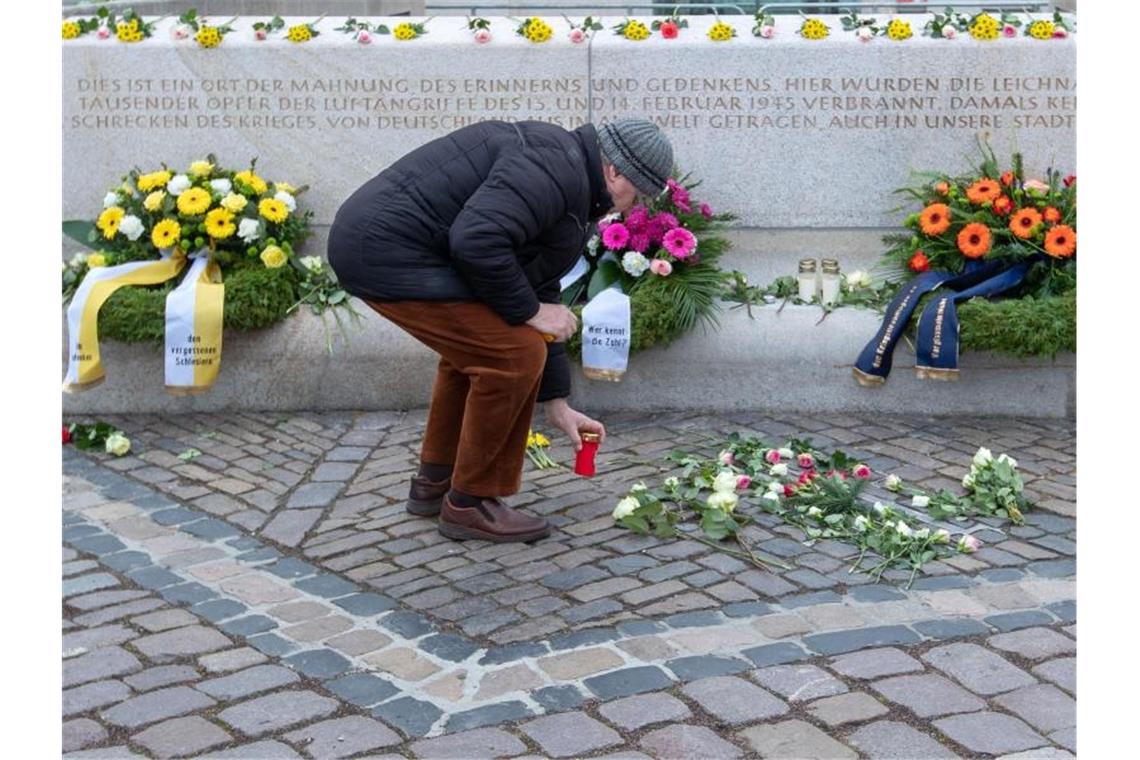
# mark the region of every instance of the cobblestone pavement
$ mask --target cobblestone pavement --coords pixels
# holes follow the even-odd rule
[[[137,415],[108,418],[132,439],[133,454],[117,459],[65,449],[63,510],[64,746],[68,757],[500,757],[813,758],[1070,757],[1075,750],[1075,474],[1073,425],[1070,421],[864,415],[794,416],[611,413],[597,478],[584,480],[564,471],[528,471],[514,503],[549,517],[556,530],[534,545],[451,542],[402,507],[425,416],[419,413]],[[933,564],[906,590],[907,573],[889,573],[879,585],[849,571],[852,547],[831,541],[805,547],[800,533],[759,512],[749,535],[792,569],[763,571],[694,541],[661,541],[614,528],[609,512],[631,483],[664,475],[658,464],[673,447],[702,452],[732,430],[761,435],[775,443],[806,435],[820,448],[839,447],[885,473],[928,488],[957,488],[978,445],[1015,456],[1037,506],[1024,527],[970,526],[986,545],[977,553]],[[551,457],[569,463],[573,452],[556,444]]]

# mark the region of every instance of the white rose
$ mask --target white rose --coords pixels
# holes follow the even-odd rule
[[[865,532],[869,525],[869,521],[865,515],[858,515],[855,519],[853,525],[854,529],[859,532]]]
[[[962,484],[963,488],[969,489],[973,488],[975,480],[975,475],[974,471],[972,471],[965,476],[964,476],[962,480]]]
[[[640,505],[639,501],[634,497],[628,496],[619,501],[612,514],[614,520],[619,520],[632,514]]]
[[[734,511],[738,501],[736,494],[731,492],[716,491],[709,496],[706,501],[708,508],[715,509],[725,512],[730,512]]]
[[[118,204],[118,193],[114,191],[110,191],[105,196],[103,200],[103,208],[109,208]]]
[[[229,194],[232,189],[232,182],[227,179],[217,179],[209,181],[209,184],[212,190],[219,195],[224,196]]]
[[[817,506],[813,506],[808,509],[807,514],[810,517],[817,518],[824,514]]]
[[[788,469],[787,464],[783,463],[778,464],[774,465],[770,468],[769,473],[773,476],[779,477],[787,475]]]
[[[777,450],[782,459],[794,459],[794,452],[789,448],[781,448]]]
[[[872,39],[874,35],[871,29],[866,26],[860,26],[856,32],[857,38],[864,42],[868,42]]]
[[[291,214],[296,211],[296,202],[294,198],[290,193],[283,191],[278,191],[273,198],[283,203],[288,209]]]
[[[131,445],[129,439],[118,430],[107,437],[105,441],[105,452],[118,456],[122,456],[128,453]]]
[[[957,34],[957,29],[953,26],[948,24],[943,26],[941,32],[943,38],[948,39],[954,39]]]
[[[717,492],[728,493],[732,493],[736,490],[737,476],[732,472],[728,470],[724,470],[717,475],[712,485],[713,490]]]
[[[622,258],[622,266],[625,271],[632,276],[637,277],[641,276],[649,267],[650,263],[646,257],[640,253],[635,251],[627,251]]]
[[[762,496],[762,499],[778,503],[780,499],[779,493],[771,491],[769,491]]]
[[[1000,462],[1009,464],[1011,467],[1016,468],[1018,463],[1015,459],[1004,453],[998,456],[997,461]],[[121,230],[121,224],[120,227]]]
[[[238,235],[247,245],[258,239],[259,235],[259,224],[257,220],[245,218],[241,220],[238,229]]]
[[[988,448],[980,447],[973,458],[974,465],[978,467],[983,467],[993,461],[992,453]]]
[[[630,488],[630,493],[633,494],[640,493],[648,491],[648,488],[644,482],[639,482]]]
[[[665,479],[664,484],[666,488],[671,490],[675,489],[679,487],[679,480],[676,476],[672,476]]]
[[[914,532],[914,537],[919,540],[924,540],[930,536],[930,531],[928,528],[924,528]]]
[[[318,256],[307,256],[299,258],[299,262],[303,268],[312,273],[320,273],[323,268],[323,260]]]
[[[949,531],[943,528],[939,528],[934,535],[934,542],[940,544],[948,544],[950,541],[951,535]]]
[[[886,479],[885,488],[893,492],[898,492],[901,488],[902,482],[900,477],[894,474],[890,474]]]
[[[912,506],[918,508],[924,508],[928,507],[930,499],[929,496],[921,495],[914,495],[912,498]]]
[[[783,485],[778,481],[773,480],[768,482],[767,491],[779,494],[783,494]]]
[[[914,536],[914,532],[903,520],[899,520],[896,525],[896,531],[901,535],[908,538]]]
[[[189,189],[192,185],[191,181],[187,175],[183,174],[175,175],[168,183],[167,188],[168,192],[173,196],[177,196]]]
[[[118,229],[121,233],[131,241],[135,241],[143,234],[144,230],[143,224],[139,218],[133,215],[126,215],[121,219]]]
[[[861,270],[856,270],[846,275],[846,282],[849,289],[854,290],[868,288],[872,285],[872,279],[868,272]]]
[[[875,501],[872,508],[877,515],[882,516],[886,514],[890,510],[887,506],[878,501]]]

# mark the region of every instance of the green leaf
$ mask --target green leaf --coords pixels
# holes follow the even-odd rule
[[[621,270],[615,261],[607,260],[599,263],[598,267],[591,278],[588,288],[587,297],[591,299],[614,283],[619,281]]]
[[[92,222],[85,220],[67,220],[62,223],[62,231],[64,235],[81,244],[89,248],[94,248],[91,243],[98,238],[93,236],[96,232],[96,227]]]
[[[191,460],[202,455],[201,451],[195,448],[191,448],[184,451],[178,455],[178,458],[185,461]]]

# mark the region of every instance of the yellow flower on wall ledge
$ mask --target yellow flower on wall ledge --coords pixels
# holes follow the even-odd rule
[[[709,39],[713,41],[730,41],[736,34],[735,29],[731,26],[718,20],[709,30],[708,35]]]

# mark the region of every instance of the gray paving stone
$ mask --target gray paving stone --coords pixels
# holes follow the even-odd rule
[[[762,757],[771,757],[776,758],[793,757],[799,760],[855,760],[857,754],[819,729],[803,721],[797,720],[789,720],[779,723],[757,726],[741,732],[740,736]]]
[[[551,574],[540,579],[539,583],[549,588],[561,591],[567,591],[589,583],[611,577],[607,573],[596,567],[589,565],[584,565]]]
[[[419,614],[398,610],[382,616],[378,621],[379,625],[395,632],[407,638],[413,639],[435,630],[435,626],[428,620]]]
[[[726,605],[720,610],[725,616],[732,618],[757,617],[770,614],[774,611],[771,606],[761,602],[738,602]]]
[[[337,599],[333,603],[353,614],[361,616],[371,616],[395,608],[397,603],[388,597],[373,593],[360,593]]]
[[[437,634],[425,638],[417,643],[417,647],[442,659],[454,662],[461,662],[481,648],[469,639],[451,634]]]
[[[1076,644],[1072,639],[1049,628],[1029,628],[1007,633],[1003,633],[990,637],[987,642],[992,647],[1003,651],[1012,652],[1031,660],[1042,660],[1062,654],[1076,653]]]
[[[1047,733],[1076,726],[1076,701],[1071,697],[1050,684],[1038,684],[1001,695],[994,699],[996,703],[1019,717],[1038,730]]]
[[[214,540],[242,535],[240,531],[223,520],[212,517],[180,525],[179,530],[204,539]]]
[[[67,651],[79,648],[90,649],[125,643],[137,636],[136,632],[121,625],[107,625],[68,633],[63,638],[63,650]]]
[[[170,608],[132,618],[132,623],[143,628],[148,631],[154,633],[190,625],[198,622],[196,617],[183,609],[175,608]]]
[[[807,706],[808,713],[817,719],[833,727],[849,723],[860,723],[887,714],[889,709],[867,693],[851,692],[816,700]]]
[[[82,552],[100,557],[104,555],[121,551],[126,548],[124,544],[113,536],[106,534],[93,534],[84,537],[69,541],[72,547]]]
[[[1076,757],[1072,753],[1066,750],[1054,747],[1047,747],[1010,754],[1001,755],[997,760],[1064,760]]]
[[[923,660],[949,675],[974,693],[989,696],[1036,683],[1032,676],[1008,662],[998,655],[975,644],[965,643],[955,643],[932,649],[921,656]]]
[[[336,711],[338,706],[336,701],[309,691],[288,691],[262,696],[227,708],[217,714],[219,719],[248,736],[257,736],[328,715]]]
[[[1027,565],[1027,570],[1036,575],[1049,578],[1062,578],[1075,576],[1076,570],[1076,563],[1075,559],[1071,558],[1067,559],[1051,560],[1034,562]]]
[[[284,658],[282,662],[309,677],[320,679],[327,679],[344,673],[352,667],[351,663],[341,655],[330,649],[315,649],[302,651]]]
[[[259,535],[271,541],[287,546],[295,547],[299,545],[307,533],[322,515],[322,509],[288,509],[279,512],[259,530]]]
[[[530,696],[543,707],[547,714],[577,709],[586,700],[577,687],[571,684],[546,687],[532,692]]]
[[[1062,623],[1071,624],[1076,622],[1076,603],[1070,600],[1058,602],[1046,605],[1046,609],[1059,618]]]
[[[532,739],[551,757],[564,757],[577,756],[622,743],[622,737],[610,728],[580,712],[570,712],[545,716],[521,725],[520,729]]]
[[[862,602],[877,602],[898,600],[907,598],[903,592],[886,586],[876,585],[867,585],[849,589],[848,594],[852,599]]]
[[[470,760],[470,758],[495,758],[516,756],[526,751],[526,746],[514,736],[502,730],[489,728],[483,728],[430,739],[418,741],[411,745],[411,749],[416,757],[432,760]]]
[[[771,718],[786,713],[790,708],[782,701],[763,689],[741,678],[727,676],[704,679],[686,685],[682,690],[685,695],[699,703],[703,709],[724,722],[735,724]]]
[[[76,751],[92,745],[104,742],[108,737],[107,731],[98,723],[87,718],[74,719],[76,720],[65,721],[62,725],[62,750],[66,753]]]
[[[1025,572],[1016,568],[995,568],[980,571],[977,577],[992,583],[1002,583],[1018,581],[1025,576]]]
[[[249,647],[243,647],[238,649],[229,650],[200,657],[198,661],[205,670],[210,673],[230,672],[262,663],[267,659],[263,654]]]
[[[1039,611],[1020,611],[990,616],[985,618],[985,622],[1000,631],[1010,631],[1037,626],[1050,625],[1056,621],[1047,613]]]
[[[321,722],[285,734],[283,738],[293,744],[303,747],[305,753],[315,758],[341,758],[402,743],[402,738],[395,732],[375,719],[362,716],[349,716]]]
[[[739,658],[711,655],[703,655],[678,658],[665,662],[664,666],[670,670],[682,681],[690,681],[702,678],[735,674],[753,668],[752,664]]]
[[[352,673],[330,681],[326,681],[324,685],[332,692],[347,701],[361,707],[371,707],[398,693],[398,689],[391,683],[374,675],[365,673]]]
[[[791,609],[817,605],[822,604],[828,604],[841,602],[842,598],[833,591],[818,591],[814,592],[784,596],[780,598],[780,604],[786,608]]]
[[[1064,747],[1072,752],[1076,752],[1076,728],[1069,728],[1050,734],[1049,738],[1054,742]]]
[[[1013,752],[1047,746],[1049,742],[1020,720],[1007,715],[991,712],[980,712],[970,714],[953,716],[935,721],[933,725],[951,739],[973,752],[995,754]]]
[[[131,696],[131,689],[122,682],[115,680],[104,680],[86,684],[69,689],[63,690],[63,715],[68,716],[83,713],[92,709],[119,702]]]
[[[633,696],[605,703],[599,706],[599,713],[608,721],[628,731],[634,731],[646,726],[662,722],[673,722],[687,719],[693,715],[686,705],[674,697],[667,694],[658,693]]]
[[[874,682],[870,685],[888,700],[906,707],[920,717],[927,718],[955,713],[970,712],[985,709],[985,703],[974,695],[940,675],[931,673],[917,675],[906,675],[889,678]]]
[[[837,695],[848,691],[846,685],[818,667],[808,664],[788,664],[763,668],[751,673],[751,677],[765,687],[777,693],[792,702],[807,701],[821,697]]]
[[[144,747],[159,757],[172,757],[193,756],[205,750],[230,742],[232,738],[227,732],[199,716],[188,716],[169,720],[150,727],[132,736],[131,741]]]
[[[967,618],[934,619],[910,624],[911,628],[926,637],[939,640],[947,640],[988,634],[992,631],[988,626],[978,621]]]
[[[616,613],[621,612],[624,608],[622,604],[612,599],[606,598],[575,606],[558,613],[561,617],[571,624],[575,624],[604,617]]]
[[[227,599],[216,599],[196,604],[189,608],[191,612],[211,622],[218,622],[241,614],[247,611],[247,607],[235,601]]]
[[[799,661],[811,656],[798,645],[790,642],[780,642],[743,650],[741,654],[750,659],[756,667],[761,667]]]
[[[331,574],[323,574],[301,580],[294,584],[297,589],[326,598],[334,598],[356,593],[361,591],[356,585]]]
[[[549,653],[549,649],[545,644],[532,642],[515,643],[489,649],[478,661],[480,665],[488,665],[508,663],[526,657],[537,657]]]
[[[202,760],[299,760],[303,757],[281,742],[267,740],[269,741],[261,741],[201,756]]]
[[[142,669],[142,664],[134,655],[118,646],[98,648],[80,656],[63,660],[63,686],[67,687],[87,682],[135,672]]]
[[[879,646],[897,644],[906,645],[918,643],[921,639],[915,632],[904,626],[883,626],[824,633],[805,636],[802,642],[810,649],[823,655],[834,655]]]
[[[290,496],[285,506],[288,509],[293,509],[309,507],[325,507],[332,503],[344,486],[343,482],[316,482],[301,484]]]
[[[230,647],[232,643],[228,638],[216,630],[202,626],[189,626],[139,638],[132,645],[153,661],[160,662],[179,657],[207,653]]]
[[[65,760],[78,760],[82,759],[101,760],[118,760],[121,758],[127,758],[133,760],[144,756],[124,745],[114,745],[114,746],[71,752],[63,756]]]
[[[283,656],[295,651],[298,649],[297,645],[273,633],[263,633],[247,638],[247,643],[259,651],[267,655],[274,656]]]
[[[160,596],[172,603],[192,605],[218,597],[217,593],[202,584],[194,582],[189,582],[165,587],[158,590]]]
[[[226,633],[237,636],[245,637],[275,629],[278,625],[277,621],[265,615],[250,615],[233,619],[219,624],[219,628]]]
[[[214,700],[199,692],[185,686],[177,686],[150,692],[127,700],[103,711],[100,715],[106,722],[131,729],[168,718],[207,708],[215,704]]]
[[[840,674],[854,679],[867,680],[887,676],[915,672],[923,670],[922,664],[901,650],[893,648],[883,648],[863,651],[853,654],[842,655],[832,659],[829,664],[830,668]]]
[[[608,700],[645,692],[662,690],[671,686],[672,682],[668,675],[659,668],[650,666],[628,668],[585,679],[583,683],[585,687],[603,700]]]
[[[194,668],[183,665],[169,665],[150,668],[139,673],[123,678],[127,684],[137,691],[142,692],[165,686],[199,680],[200,676]]]
[[[533,716],[534,712],[525,704],[516,700],[511,700],[492,704],[456,713],[450,716],[446,724],[446,732],[465,731],[522,719]]]
[[[101,591],[72,598],[66,602],[66,606],[78,610],[84,611],[95,610],[113,605],[117,605],[150,596],[147,591],[135,590],[117,590],[115,591]]]
[[[591,628],[571,633],[554,636],[548,641],[551,651],[558,651],[572,649],[615,640],[620,636],[615,628]]]
[[[1031,671],[1036,675],[1050,681],[1073,694],[1076,694],[1076,657],[1067,657],[1053,660],[1034,667]]]
[[[276,561],[264,565],[259,568],[279,577],[291,580],[313,576],[320,572],[316,566],[293,557],[284,557]],[[296,511],[282,514],[296,515]]]
[[[873,760],[956,760],[960,756],[927,735],[904,723],[892,721],[878,721],[862,727],[852,733],[847,739],[850,744]]]
[[[743,754],[741,750],[723,739],[707,727],[681,724],[651,731],[641,738],[640,746],[652,752],[654,756],[663,760],[688,760],[692,758],[700,758],[704,760],[719,760],[739,757]]]
[[[150,557],[143,552],[135,551],[123,551],[101,557],[99,561],[106,567],[119,572],[125,572],[139,568],[149,566],[152,564]]]
[[[259,665],[223,677],[206,680],[196,685],[197,689],[221,700],[230,701],[288,684],[299,682],[300,678],[289,669],[275,665]]]
[[[786,596],[799,590],[796,586],[784,580],[779,576],[773,573],[759,570],[751,570],[736,576],[735,580],[752,589],[762,595],[773,598]]]
[[[425,734],[443,713],[439,708],[429,702],[418,700],[411,697],[402,698],[383,703],[373,710],[373,715],[378,718],[395,727],[409,737],[419,737]]]
[[[62,598],[67,598],[103,589],[119,586],[120,582],[113,576],[107,573],[93,573],[64,580],[62,584]]]

